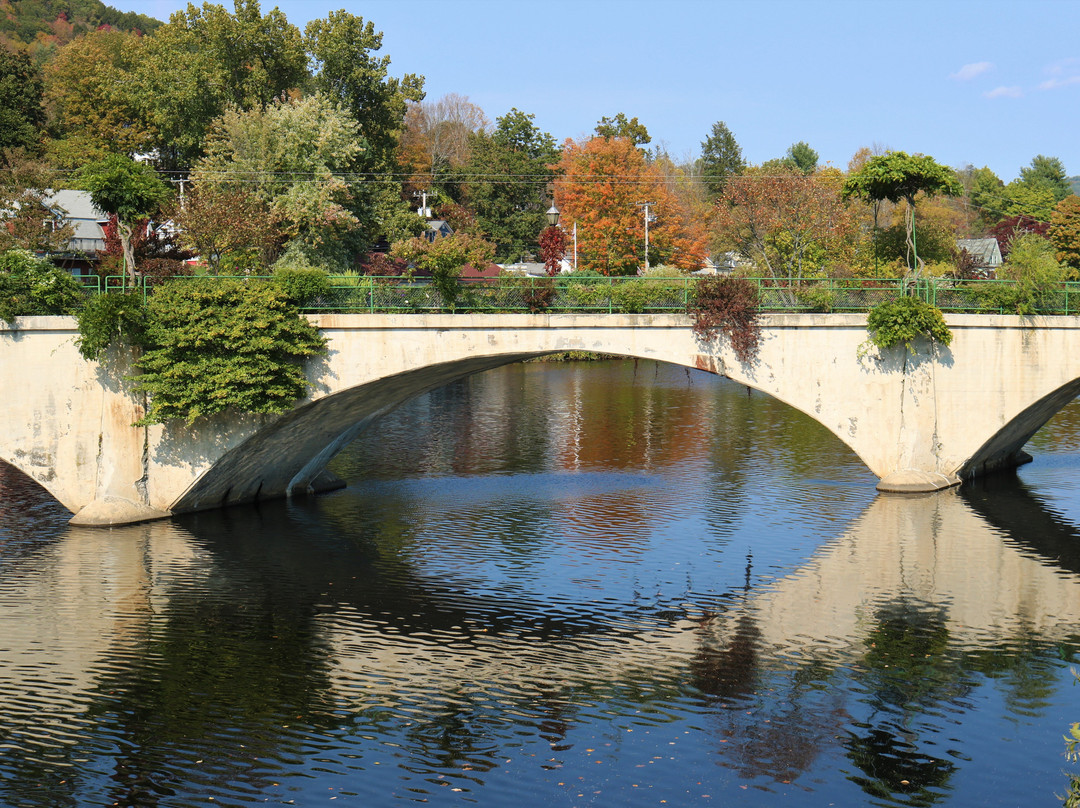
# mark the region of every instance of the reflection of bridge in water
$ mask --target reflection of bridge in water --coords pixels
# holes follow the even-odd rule
[[[0,407],[0,457],[39,482],[84,524],[117,524],[324,489],[337,483],[323,471],[334,454],[383,414],[419,394],[480,371],[550,353],[581,350],[657,360],[718,373],[777,398],[815,418],[856,452],[888,490],[934,490],[1027,459],[1021,447],[1054,413],[1080,392],[1080,355],[1072,349],[1080,318],[953,315],[947,319],[955,337],[950,348],[909,354],[899,347],[883,355],[859,356],[866,335],[864,315],[764,314],[761,347],[753,364],[740,363],[726,344],[700,345],[684,315],[363,315],[321,315],[317,320],[330,344],[329,356],[308,366],[313,394],[281,417],[223,416],[187,424],[132,428],[143,412],[143,401],[122,381],[123,371],[84,361],[76,352],[71,318],[19,318],[13,328],[0,323],[0,386],[20,392]]]
[[[198,599],[204,609],[251,577],[266,588],[260,608],[284,609],[307,624],[286,677],[300,670],[319,671],[312,686],[332,701],[352,708],[391,709],[408,691],[435,700],[466,686],[492,688],[524,706],[541,697],[565,704],[560,693],[613,690],[639,680],[654,686],[691,682],[702,692],[722,699],[746,696],[773,670],[819,664],[829,669],[865,665],[873,636],[890,610],[908,606],[933,610],[945,639],[937,652],[994,650],[1004,646],[1075,639],[1080,621],[1080,572],[1075,551],[1059,560],[1057,548],[1027,539],[1027,525],[1040,520],[1052,536],[1077,540],[1078,531],[1015,489],[1008,508],[997,511],[994,497],[969,499],[950,491],[915,498],[877,497],[846,531],[789,575],[701,610],[695,604],[668,616],[582,610],[566,620],[536,604],[459,597],[466,584],[444,581],[436,570],[405,569],[389,604],[385,590],[375,596],[356,574],[372,562],[351,545],[329,541],[296,551],[295,528],[276,511],[250,543],[219,550],[212,526],[193,521],[189,531],[173,522],[155,522],[104,532],[72,527],[44,552],[54,557],[47,564],[12,561],[3,574],[22,576],[23,584],[0,605],[0,689],[9,721],[48,735],[50,709],[72,715],[103,695],[97,690],[118,656],[137,658],[149,638],[167,636],[170,620],[202,619],[174,608],[176,599]],[[799,732],[821,735],[799,741],[831,747],[846,710],[836,694],[832,712],[820,714]],[[236,669],[230,674],[261,682],[278,674],[261,666],[258,672]],[[747,743],[776,743],[760,725]],[[290,570],[288,577],[267,573],[277,567]],[[455,646],[480,651],[463,658]],[[747,755],[779,755],[764,748]],[[329,654],[330,666],[311,660]]]

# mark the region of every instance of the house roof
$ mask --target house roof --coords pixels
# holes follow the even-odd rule
[[[983,238],[979,239],[957,239],[957,248],[965,250],[972,258],[978,266],[987,267],[996,267],[1001,265],[1003,261],[998,243],[995,238]]]

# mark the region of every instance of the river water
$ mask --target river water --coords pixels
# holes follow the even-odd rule
[[[987,483],[914,499],[875,494],[875,479],[850,451],[815,422],[776,401],[706,374],[645,361],[519,364],[474,377],[414,400],[348,448],[333,464],[350,488],[314,499],[262,504],[113,530],[68,528],[66,512],[10,467],[0,467],[0,806],[480,805],[485,806],[1056,805],[1067,786],[1064,734],[1080,716],[1080,688],[1072,685],[1080,628],[1080,406],[1066,409],[1032,443],[1035,464]]]

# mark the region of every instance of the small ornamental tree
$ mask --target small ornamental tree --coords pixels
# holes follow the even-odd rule
[[[964,190],[954,170],[939,164],[931,157],[924,155],[909,155],[904,152],[889,152],[888,154],[871,157],[864,165],[848,177],[842,188],[842,198],[859,197],[875,203],[885,200],[896,203],[902,200],[907,202],[908,213],[906,225],[908,247],[913,258],[913,269],[918,273],[922,263],[918,256],[914,216],[916,196],[921,192],[929,196],[940,194],[959,196]]]
[[[563,230],[556,226],[549,226],[542,231],[539,241],[541,259],[545,266],[546,275],[553,276],[559,273],[561,262],[566,252],[566,239]]]
[[[150,346],[138,362],[137,388],[149,394],[150,406],[140,425],[183,419],[189,422],[230,409],[252,413],[284,413],[309,391],[303,363],[307,358],[325,352],[325,340],[290,301],[288,292],[280,284],[258,280],[206,279],[190,278],[171,281],[158,288],[148,300],[149,325],[146,338]]]
[[[93,203],[99,210],[116,216],[118,232],[121,241],[126,272],[129,278],[134,279],[136,275],[135,256],[133,246],[133,230],[139,222],[152,216],[167,201],[171,194],[170,189],[153,168],[122,155],[110,154],[100,161],[86,165],[80,170],[78,177],[81,188],[89,193]]]
[[[988,229],[988,235],[996,239],[1003,259],[1008,257],[1013,239],[1026,234],[1034,234],[1046,238],[1048,234],[1049,224],[1027,215],[1013,215],[1001,219]]]

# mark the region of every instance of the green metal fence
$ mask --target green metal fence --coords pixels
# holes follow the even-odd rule
[[[308,313],[412,313],[465,312],[508,313],[537,312],[562,313],[663,313],[685,312],[699,278],[641,277],[503,277],[460,281],[454,302],[448,305],[429,279],[345,275],[332,277],[329,293],[303,307]],[[1017,285],[1011,281],[993,280],[958,281],[943,279],[807,279],[794,284],[763,278],[747,278],[758,287],[762,312],[866,312],[882,302],[912,294],[948,313],[1016,313]],[[1080,315],[1080,281],[1057,284],[1037,298],[1037,314]],[[121,276],[91,277],[83,279],[88,294],[136,292],[148,297],[155,286],[172,279],[139,278],[134,281]],[[227,276],[178,276],[178,280],[209,283]],[[269,278],[246,276],[237,279],[255,282]]]

